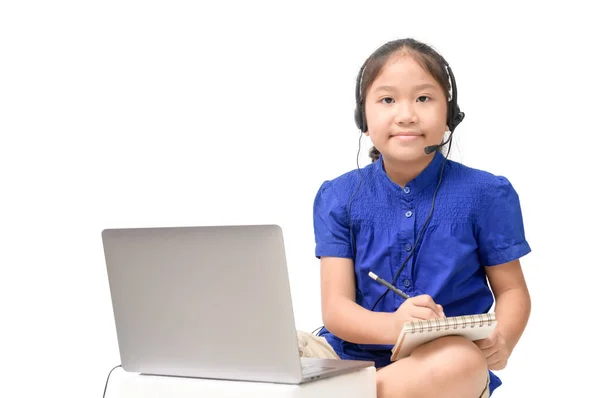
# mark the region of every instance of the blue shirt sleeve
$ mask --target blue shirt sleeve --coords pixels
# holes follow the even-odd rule
[[[329,181],[325,181],[319,189],[315,198],[313,208],[313,219],[315,239],[316,245],[315,254],[318,259],[323,256],[334,257],[353,258],[352,254],[348,218],[346,207],[340,204]]]
[[[496,177],[496,182],[484,190],[483,211],[478,220],[477,233],[478,248],[480,263],[485,266],[491,266],[506,263],[518,259],[531,251],[530,247],[525,237],[522,213],[519,198],[511,183],[504,176]]]

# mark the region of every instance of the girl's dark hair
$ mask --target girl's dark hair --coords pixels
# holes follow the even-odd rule
[[[360,90],[361,96],[360,100],[361,106],[364,106],[364,96],[380,73],[383,67],[390,58],[394,55],[406,54],[412,56],[440,85],[444,90],[446,100],[448,100],[451,86],[445,62],[441,55],[436,52],[432,47],[424,43],[411,38],[406,38],[389,42],[381,46],[367,58],[360,81]],[[380,152],[373,146],[368,153],[373,163],[379,158]],[[450,107],[449,101],[447,106]]]

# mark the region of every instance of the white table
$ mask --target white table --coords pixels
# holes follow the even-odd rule
[[[116,369],[110,377],[106,393],[106,398],[242,398],[355,398],[376,398],[376,371],[374,367],[359,369],[354,372],[299,385],[275,384],[267,383],[214,380],[174,377],[152,376],[125,372],[121,369]]]

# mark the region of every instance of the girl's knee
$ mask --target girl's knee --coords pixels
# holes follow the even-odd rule
[[[438,379],[453,379],[460,380],[473,379],[487,381],[487,373],[488,369],[486,359],[482,352],[473,342],[461,337],[455,336],[448,336],[433,341],[416,349],[413,355],[416,359],[429,362],[432,376]]]
[[[423,345],[414,350],[410,357],[399,360],[378,371],[377,384],[378,397],[403,396],[425,396],[432,397],[442,396],[456,398],[475,398],[480,397],[488,381],[487,366],[486,360],[480,349],[472,342],[461,337],[450,336],[438,339]]]

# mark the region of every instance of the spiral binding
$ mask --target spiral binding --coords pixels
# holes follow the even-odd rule
[[[468,327],[473,328],[477,326],[482,327],[487,323],[490,327],[495,320],[496,322],[495,313],[485,313],[487,314],[466,315],[447,318],[441,318],[425,320],[411,321],[406,323],[404,327],[407,333],[415,334],[416,333],[431,332],[434,330],[439,331],[443,328],[445,330],[462,328],[464,329]]]

